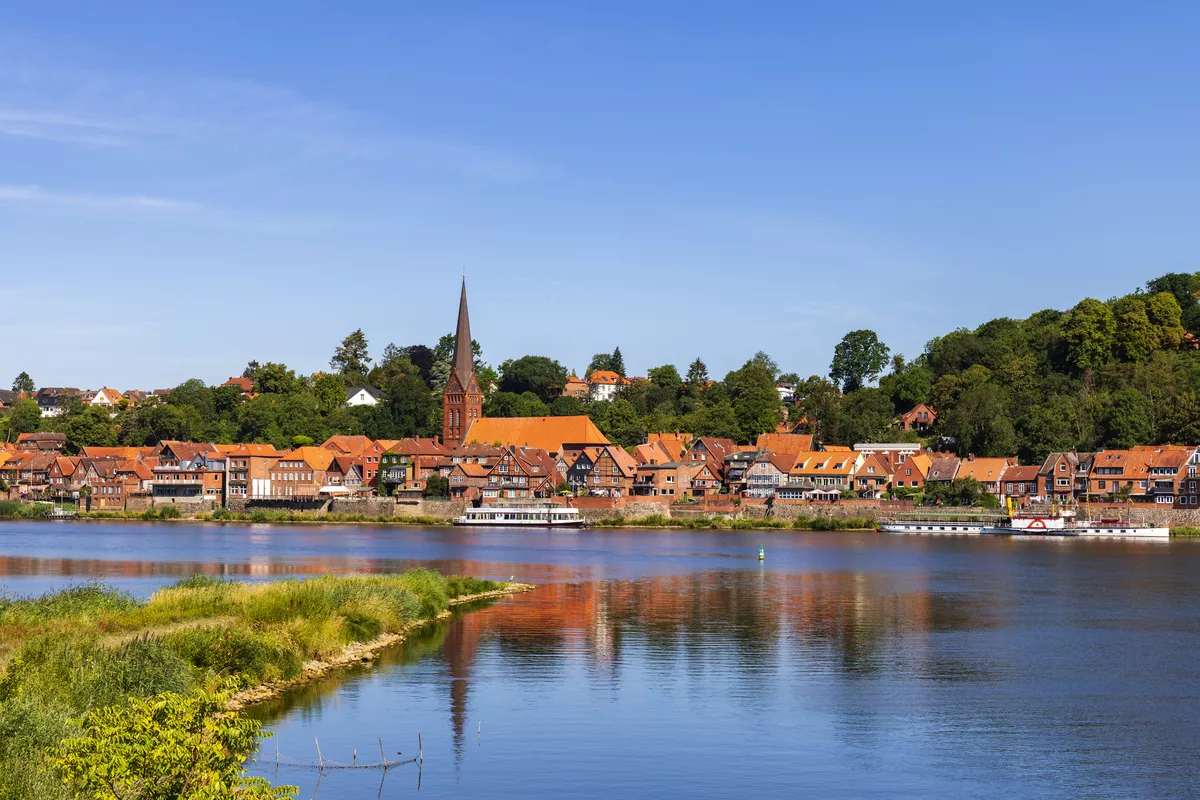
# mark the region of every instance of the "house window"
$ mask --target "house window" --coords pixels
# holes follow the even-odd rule
[[[1058,486],[1065,487],[1070,485],[1069,479],[1065,478],[1059,478],[1055,481]]]
[[[1099,481],[1098,482],[1098,488],[1102,490],[1106,489],[1106,482],[1105,480],[1101,480]]]
[[[1013,493],[1013,484],[1011,483],[1007,483],[1006,486],[1006,493],[1010,493],[1009,494]]]

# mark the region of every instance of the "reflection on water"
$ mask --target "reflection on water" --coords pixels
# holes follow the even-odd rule
[[[1191,798],[1200,779],[1200,668],[1200,548],[1189,542],[1086,542],[945,539],[854,534],[740,534],[728,532],[587,532],[575,534],[360,528],[0,526],[0,582],[16,592],[99,576],[140,592],[198,571],[241,577],[398,570],[418,565],[482,576],[533,580],[540,588],[431,625],[369,666],[347,669],[254,710],[277,733],[257,773],[301,786],[303,797],[432,795],[543,798],[790,796],[906,798]],[[326,772],[283,766],[276,776],[273,751],[315,762],[315,737],[325,757],[343,761],[377,751],[381,739],[391,760],[412,757],[418,732],[424,741],[425,765],[378,772]],[[768,560],[758,563],[757,547],[765,542]]]

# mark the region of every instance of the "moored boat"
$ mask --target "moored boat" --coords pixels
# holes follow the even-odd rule
[[[937,520],[928,519],[907,521],[896,520],[882,521],[879,526],[881,531],[890,533],[962,535],[967,534],[980,534],[985,526],[980,522],[972,522]]]
[[[543,527],[564,528],[576,528],[583,527],[585,523],[577,509],[554,506],[518,506],[512,507],[484,506],[479,508],[470,508],[461,516],[455,519],[453,524],[461,526]]]

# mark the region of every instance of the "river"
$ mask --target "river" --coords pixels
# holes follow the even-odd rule
[[[254,580],[335,572],[402,570],[413,566],[535,583],[541,588],[438,623],[368,666],[344,672],[254,710],[276,736],[264,746],[254,773],[302,787],[301,797],[438,797],[553,798],[791,796],[846,798],[1192,798],[1200,779],[1200,543],[943,538],[859,533],[637,531],[531,532],[350,526],[0,523],[0,590],[27,595],[96,578],[141,594],[196,571]],[[425,761],[378,772],[275,766],[275,753],[316,762],[315,737],[326,759],[379,761],[379,739],[391,760],[415,757],[420,732]]]

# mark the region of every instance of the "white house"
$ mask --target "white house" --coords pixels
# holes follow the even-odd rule
[[[587,377],[592,399],[600,401],[612,400],[619,388],[629,385],[630,381],[612,370],[596,370]]]
[[[353,386],[346,389],[346,406],[375,406],[382,400],[383,396],[379,390],[370,386]]]

